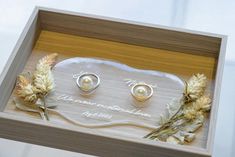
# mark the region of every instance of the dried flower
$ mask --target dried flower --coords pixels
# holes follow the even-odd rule
[[[16,95],[25,101],[30,103],[34,103],[36,102],[38,98],[35,91],[36,91],[35,87],[31,84],[30,80],[26,78],[27,77],[23,75],[19,75],[17,80],[16,87]]]
[[[178,101],[172,101],[172,103],[167,106],[167,112],[160,117],[161,121],[160,126],[155,130],[145,136],[145,138],[149,138],[149,139],[165,141],[169,143],[178,144],[183,144],[187,142],[191,142],[195,137],[194,133],[197,129],[201,127],[204,121],[204,113],[210,110],[211,104],[211,100],[209,96],[204,94],[206,88],[206,84],[207,80],[204,74],[196,74],[191,77],[187,83],[186,81],[185,91],[183,94],[182,99]]]
[[[212,102],[211,98],[207,95],[203,95],[203,96],[197,99],[193,104],[193,108],[198,111],[204,111],[202,112],[209,111],[211,107],[211,102]]]
[[[23,75],[22,74],[18,76],[18,78],[16,86],[16,95],[23,100],[23,101],[28,102],[34,105],[37,101],[39,99],[43,102],[43,106],[41,106],[41,109],[43,109],[46,118],[49,120],[47,111],[47,107],[44,99],[47,94],[53,90],[54,86],[54,81],[51,70],[52,67],[55,63],[57,56],[56,52],[52,54],[46,56],[39,60],[39,61],[33,74],[32,79],[27,78]]]
[[[197,75],[193,75],[186,84],[184,95],[185,99],[186,102],[190,102],[195,100],[202,96],[204,94],[207,82],[207,79],[205,75],[203,74],[195,74]]]
[[[37,90],[38,94],[42,96],[44,96],[51,91],[54,87],[54,80],[51,71],[51,69],[55,62],[58,54],[54,53],[53,54],[46,56],[39,60],[39,63],[37,64],[35,72],[33,74],[33,84]]]
[[[42,67],[47,66],[51,69],[54,65],[56,62],[56,61],[58,54],[57,53],[53,53],[51,54],[46,56],[40,59],[37,65],[37,68],[35,69]]]
[[[191,106],[184,110],[184,117],[187,119],[191,120],[196,118],[202,115],[203,115],[203,113],[209,110],[210,110],[211,104],[211,100],[209,96],[205,96],[205,95],[199,98],[194,102],[191,105]]]
[[[201,111],[197,111],[196,109],[192,108],[185,110],[184,113],[184,117],[189,120],[192,120],[203,114]]]

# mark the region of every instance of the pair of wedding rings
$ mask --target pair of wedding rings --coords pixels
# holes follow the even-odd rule
[[[99,86],[100,84],[100,80],[99,76],[93,73],[84,73],[80,75],[77,78],[76,82],[79,89],[82,95],[89,95],[93,93]],[[131,94],[137,101],[142,102],[146,101],[147,100],[152,97],[153,93],[153,89],[152,86],[142,82],[134,84],[131,88]]]

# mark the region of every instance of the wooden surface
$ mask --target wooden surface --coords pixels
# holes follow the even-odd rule
[[[82,128],[80,128],[78,132],[77,127],[68,126],[65,128],[64,126],[42,122],[41,120],[34,119],[5,113],[1,113],[0,125],[1,133],[1,137],[11,139],[22,141],[22,142],[33,143],[50,147],[54,147],[59,149],[63,149],[82,153],[107,157],[116,157],[117,155],[126,157],[133,156],[139,157],[146,156],[146,153],[150,157],[163,157],[161,156],[173,157],[177,156],[182,157],[207,157],[209,156],[208,152],[204,149],[194,148],[190,148],[190,149],[186,146],[170,145],[163,142],[157,142],[149,140],[143,139],[136,139],[132,138],[113,135],[112,136],[108,134],[104,135],[98,130],[93,131]],[[6,126],[8,127],[1,127]]]
[[[206,56],[218,57],[221,39],[216,36],[208,36],[204,34],[198,34],[190,32],[182,31],[178,30],[176,31],[172,29],[170,32],[167,28],[157,28],[149,24],[143,24],[135,22],[122,20],[118,19],[111,19],[97,16],[93,16],[78,14],[74,16],[69,15],[62,12],[58,13],[44,10],[45,11],[40,12],[40,16],[42,29],[52,31],[75,35],[88,37],[102,39],[112,41],[120,42],[135,45],[139,45],[147,47],[158,48],[175,51],[188,53]]]
[[[8,60],[6,65],[0,77],[0,103],[1,101],[0,110],[1,112],[4,108],[6,103],[7,103],[13,89],[17,75],[22,71],[30,55],[38,36],[40,32],[40,27],[38,19],[38,10],[35,10],[32,14],[27,24],[18,41],[11,55]]]
[[[215,61],[212,57],[197,56],[190,54],[181,53],[163,50],[130,45],[102,40],[87,38],[46,31],[42,31],[23,72],[33,71],[35,67],[35,64],[42,56],[55,52],[59,53],[59,61],[73,57],[96,57],[120,61],[120,62],[140,68],[171,72],[186,78],[190,77],[195,71],[199,71],[208,75],[213,73]],[[101,67],[97,67],[95,71],[91,71],[98,73],[103,79],[102,89],[97,91],[98,96],[90,100],[96,102],[101,102],[104,104],[112,104],[115,98],[115,102],[119,104],[121,103],[128,107],[131,102],[124,102],[118,96],[128,98],[128,88],[126,88],[121,79],[127,77],[122,73],[115,69],[111,70],[118,76],[113,75],[106,78],[107,73],[99,73]],[[63,73],[56,74],[57,77],[61,74],[61,78],[57,78],[56,80],[60,85],[58,93],[62,94],[65,91],[74,97],[81,99],[74,91],[76,91],[76,85],[71,82],[69,84],[69,78],[65,75],[71,75],[76,71],[75,67],[72,63],[70,70],[68,66],[63,67]],[[134,138],[140,138],[149,132],[149,130],[124,126],[126,127],[118,127],[98,129],[105,134],[109,133],[125,137],[128,136]],[[159,105],[151,109],[156,110],[154,117],[157,118],[164,110],[166,103],[177,93],[181,92],[173,89],[176,88],[168,83],[167,87],[163,88],[163,93],[159,92],[160,96],[155,100],[165,98],[161,101],[165,103],[154,102]],[[193,147],[206,148],[208,129],[208,123],[206,122],[205,126],[197,132],[197,139],[191,144]],[[5,112],[22,116],[40,119],[39,115],[20,111],[16,109],[11,99],[5,110]],[[154,84],[154,79],[152,75],[140,74],[144,76],[139,76],[134,73],[130,73],[128,77],[135,76],[135,79],[140,80],[148,81],[152,84]],[[51,122],[64,126],[71,124],[60,117],[56,115],[52,115]],[[165,86],[164,80],[158,84],[160,87]],[[170,61],[165,65],[163,62],[164,58]],[[117,90],[112,93],[113,89],[109,87],[112,86]],[[107,67],[104,66],[103,72],[107,71]],[[185,71],[180,71],[184,67],[188,69]],[[69,86],[63,86],[63,78],[65,83]],[[56,102],[62,105],[65,102]],[[77,73],[81,70],[78,66]],[[108,79],[114,80],[111,83]],[[108,90],[108,93],[101,90]],[[118,94],[119,91],[119,95],[111,95],[117,93]],[[71,110],[76,110],[73,106]],[[74,88],[71,92],[72,86]],[[109,97],[115,97],[112,99]]]
[[[213,90],[213,101],[211,111],[210,120],[210,124],[208,134],[207,149],[210,154],[212,154],[213,148],[214,138],[215,140],[216,125],[217,115],[219,107],[220,93],[221,88],[222,84],[221,84],[223,76],[224,67],[226,50],[227,42],[227,38],[228,37],[224,36],[222,38],[220,49],[219,57],[217,63],[216,73]]]
[[[82,37],[46,31],[42,31],[40,38],[35,48],[38,50],[53,52],[59,52],[62,56],[77,57],[77,56],[84,57],[93,57],[104,58],[114,60],[128,65],[136,68],[161,71],[170,73],[175,74],[179,76],[188,77],[195,73],[203,73],[210,79],[214,78],[215,74],[216,67],[217,61],[214,57],[210,57],[183,53],[159,49],[149,48],[141,46],[138,46],[109,41]]]
[[[74,151],[104,156],[115,156],[114,152],[118,153],[122,156],[142,156],[147,154],[150,156],[175,156],[184,157],[189,156],[194,157],[211,156],[211,146],[215,130],[215,119],[217,114],[218,102],[225,47],[225,36],[185,30],[161,27],[160,29],[152,25],[129,22],[120,20],[106,21],[111,19],[100,17],[96,20],[97,16],[89,16],[86,18],[82,15],[75,13],[43,8],[36,8],[23,33],[20,40],[17,44],[4,75],[0,78],[1,86],[4,91],[1,90],[1,108],[6,110],[0,113],[0,133],[1,137],[28,142]],[[20,72],[24,65],[30,54],[38,33],[42,28],[51,31],[42,31],[31,56],[27,63],[33,62],[48,53],[57,52],[60,54],[60,60],[76,56],[87,57],[97,57],[115,60],[133,67],[143,69],[148,69],[169,72],[184,78],[188,78],[194,73],[204,73],[208,76],[214,100],[210,120],[209,127],[205,126],[205,131],[199,131],[199,142],[194,143],[193,146],[176,146],[158,142],[130,137],[125,135],[121,136],[114,133],[109,134],[99,130],[93,130],[75,127],[71,125],[61,125],[62,121],[46,123],[32,115],[21,112],[15,112],[10,99],[6,108],[6,103],[12,91],[16,75]],[[40,20],[37,20],[38,10],[40,9]],[[92,29],[96,24],[93,22],[97,22],[97,29]],[[33,65],[28,68],[33,70]],[[68,34],[62,34],[57,32],[62,32]],[[97,140],[102,142],[97,144]],[[156,38],[158,34],[160,38]],[[74,28],[73,26],[79,26]]]

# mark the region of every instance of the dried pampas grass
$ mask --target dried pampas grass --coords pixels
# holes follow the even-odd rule
[[[54,81],[53,76],[51,70],[55,63],[58,55],[57,53],[53,53],[53,54],[48,55],[40,59],[32,76],[26,76],[26,74],[20,74],[18,77],[16,85],[16,96],[26,102],[32,104],[30,105],[35,105],[38,100],[40,99],[44,104],[42,108],[45,110],[46,115],[46,111],[45,96],[53,90],[54,86]],[[45,116],[48,117],[48,115]]]

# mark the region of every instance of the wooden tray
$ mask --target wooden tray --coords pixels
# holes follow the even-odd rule
[[[216,120],[224,59],[226,43],[226,36],[172,28],[128,21],[75,13],[52,9],[36,7],[17,43],[8,61],[0,78],[0,137],[5,138],[73,151],[101,156],[143,156],[196,157],[211,156],[214,138]],[[183,146],[170,144],[122,135],[103,131],[104,130],[91,129],[53,122],[45,122],[33,115],[27,114],[16,109],[12,103],[12,93],[14,88],[17,75],[23,71],[30,71],[34,69],[35,64],[38,59],[45,55],[55,52],[59,53],[59,61],[69,58],[76,57],[93,57],[103,58],[120,62],[135,68],[161,71],[171,73],[186,79],[195,73],[204,73],[209,79],[209,89],[213,96],[212,110],[207,123],[198,133],[196,141],[190,145]]]

